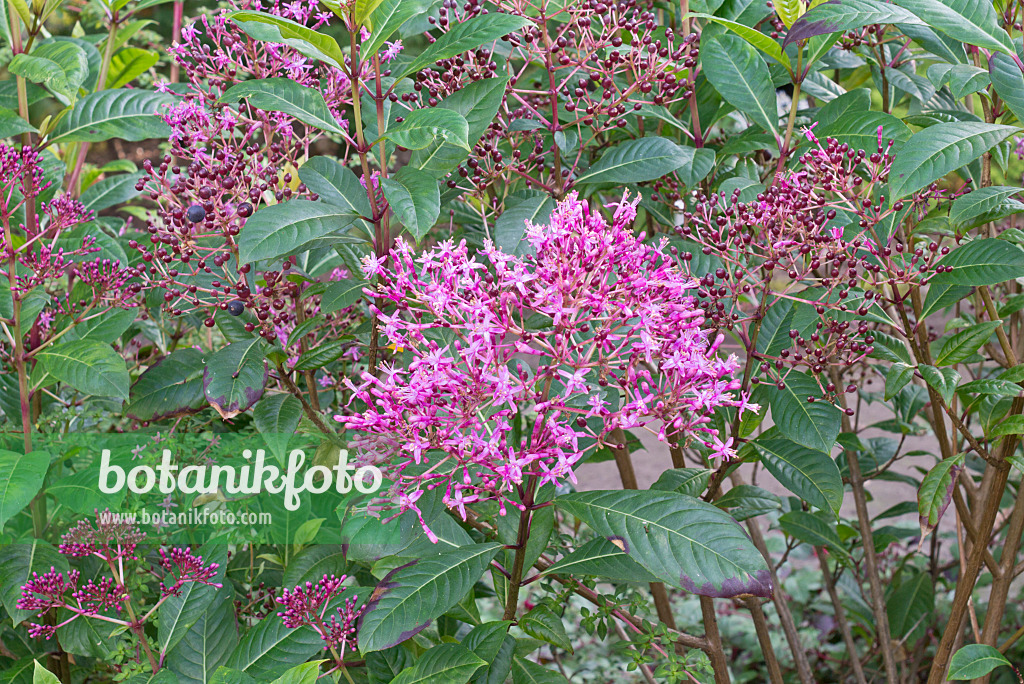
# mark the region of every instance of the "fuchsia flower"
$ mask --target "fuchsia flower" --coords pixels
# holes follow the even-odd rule
[[[506,254],[487,241],[480,260],[470,256],[465,243],[446,242],[416,257],[411,246],[399,240],[388,260],[368,260],[364,272],[381,276],[376,307],[384,337],[413,355],[407,367],[383,365],[379,379],[367,375],[358,387],[348,383],[368,409],[335,418],[360,435],[354,440],[362,460],[380,465],[393,482],[394,508],[419,512],[417,500],[424,491],[441,487],[446,505],[463,515],[466,502],[490,500],[521,507],[511,494],[530,477],[555,484],[574,479],[574,466],[616,429],[639,428],[660,420],[672,433],[703,441],[709,414],[720,406],[740,406],[732,393],[740,384],[730,376],[739,367],[735,357],[719,358],[716,352],[723,338],[711,338],[691,293],[698,284],[666,255],[666,241],[648,246],[631,233],[637,200],[615,203],[612,225],[573,193],[556,208],[548,225],[527,225],[527,239],[536,255],[522,257]],[[514,427],[525,413],[533,419],[521,438]],[[715,452],[726,459],[736,455],[731,445],[724,445]]]
[[[340,596],[346,589],[342,584],[347,576],[324,575],[317,583],[307,582],[290,590],[284,589],[276,601],[285,608],[279,615],[285,626],[291,629],[306,626],[313,628],[324,642],[324,649],[335,649],[339,658],[348,650],[354,650],[357,646],[357,621],[365,607],[357,607],[359,597],[351,596],[337,605]]]

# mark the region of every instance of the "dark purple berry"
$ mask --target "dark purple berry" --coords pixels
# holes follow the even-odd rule
[[[227,304],[227,311],[233,316],[237,316],[241,314],[244,310],[244,305],[242,301],[238,300],[234,300]]]
[[[242,202],[244,203],[239,204],[237,211],[238,215],[243,218],[246,218],[252,215],[253,211],[252,205],[246,202]]]
[[[206,218],[206,212],[202,206],[198,205],[191,205],[187,211],[187,217],[190,222],[194,223],[198,223],[202,221]]]

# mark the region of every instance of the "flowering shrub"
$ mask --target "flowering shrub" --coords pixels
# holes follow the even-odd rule
[[[0,84],[0,618],[0,667],[11,681],[426,681],[858,682],[1024,681],[1019,554],[1024,531],[1021,383],[1024,237],[1019,228],[1024,75],[1018,5],[980,0],[731,1],[571,0],[351,0],[316,3],[234,0],[210,8],[156,0],[10,4],[0,31],[7,79]]]

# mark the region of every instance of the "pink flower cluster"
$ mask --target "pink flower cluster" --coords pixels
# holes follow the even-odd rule
[[[536,254],[522,257],[505,253],[486,242],[482,261],[469,255],[465,244],[446,242],[416,257],[411,246],[399,240],[389,259],[368,258],[364,271],[379,280],[375,306],[386,340],[411,356],[407,363],[382,366],[380,377],[367,376],[353,392],[367,407],[335,418],[358,434],[353,442],[364,460],[380,465],[391,480],[398,509],[419,511],[417,501],[426,490],[442,488],[446,505],[464,517],[467,503],[496,499],[503,514],[507,505],[523,505],[510,496],[531,477],[541,484],[574,480],[573,467],[615,430],[649,426],[662,438],[678,435],[701,442],[725,459],[735,455],[731,445],[722,444],[709,424],[709,414],[722,405],[757,410],[732,392],[740,386],[730,375],[738,368],[737,358],[717,356],[722,337],[711,338],[691,293],[698,284],[668,257],[665,241],[651,247],[632,235],[636,201],[614,204],[612,224],[572,193],[555,210],[548,225],[527,225],[527,240]]]
[[[361,607],[357,608],[358,600],[356,596],[349,597],[328,616],[328,612],[334,599],[347,589],[341,585],[347,576],[325,575],[315,584],[310,581],[291,590],[285,589],[276,601],[284,607],[284,611],[278,614],[287,628],[293,629],[303,626],[309,626],[319,634],[325,645],[325,649],[333,649],[339,659],[348,650],[356,649],[356,623],[362,611]]]

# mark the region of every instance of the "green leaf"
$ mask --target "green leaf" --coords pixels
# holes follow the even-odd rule
[[[839,409],[826,401],[818,399],[812,403],[808,403],[808,397],[821,397],[822,391],[816,381],[800,371],[792,371],[785,378],[783,390],[772,384],[761,383],[754,393],[757,403],[771,406],[773,420],[781,432],[790,440],[814,450],[828,453],[832,448],[840,430],[841,415]]]
[[[171,95],[152,91],[129,89],[113,89],[90,94],[81,99],[70,112],[59,121],[49,140],[51,142],[97,142],[115,138],[130,141],[138,141],[154,138],[167,138],[171,132],[169,127],[158,115],[162,106],[172,103],[174,99]]]
[[[487,664],[484,660],[463,645],[455,643],[444,643],[431,648],[421,655],[414,665],[405,669],[393,680],[391,684],[466,684],[476,672]]]
[[[689,16],[712,21],[726,27],[755,47],[788,69],[792,68],[790,59],[775,40],[755,29],[735,21],[697,12],[691,12]]]
[[[991,430],[989,434],[990,437],[996,437],[1017,434],[1024,434],[1024,416],[1016,415],[1008,417],[1001,423]]]
[[[952,251],[939,262],[948,271],[936,275],[930,280],[931,288],[941,285],[957,285],[970,286],[993,285],[1024,276],[1024,250],[1006,241],[993,238],[973,240]]]
[[[215,671],[225,663],[239,642],[239,635],[234,613],[233,593],[228,586],[213,592],[212,600],[206,605],[192,625],[180,637],[177,645],[169,649],[166,659],[166,666],[178,675],[178,684],[207,684],[212,678]],[[161,629],[163,624],[161,616]]]
[[[503,76],[480,79],[471,83],[443,99],[436,107],[454,111],[464,117],[468,124],[468,143],[470,147],[475,146],[491,124],[503,102],[509,77]],[[434,178],[441,178],[467,157],[467,150],[443,140],[436,140],[424,148],[413,152],[410,163],[413,166],[431,174]]]
[[[404,120],[387,131],[379,138],[389,140],[401,147],[413,150],[426,148],[437,139],[450,143],[468,151],[468,121],[456,111],[434,107],[414,110],[407,115]]]
[[[757,486],[741,484],[731,487],[724,495],[714,502],[717,507],[728,510],[735,519],[740,521],[782,509],[782,501],[780,497]]]
[[[486,15],[478,16],[456,24],[405,66],[400,72],[393,76],[398,80],[434,65],[437,61],[454,57],[468,50],[475,50],[496,41],[503,36],[523,28],[531,23],[529,19],[505,13],[494,13]]]
[[[8,521],[30,503],[42,486],[43,481],[50,464],[50,454],[39,451],[33,451],[26,455],[0,449],[0,532]]]
[[[950,222],[955,226],[958,232],[962,233],[989,222],[1001,219],[1013,214],[1024,212],[1024,203],[1011,198],[1022,191],[1020,187],[990,186],[975,190],[954,200],[949,215]],[[1024,80],[1020,86],[1024,89]]]
[[[36,660],[34,664],[32,684],[60,684],[60,679],[55,675],[44,667]]]
[[[128,84],[133,80],[147,71],[157,63],[159,56],[157,52],[132,47],[120,50],[112,57],[107,79],[106,89],[113,89],[120,88]]]
[[[0,108],[0,138],[9,138],[25,132],[36,132],[37,129],[19,116],[13,110]]]
[[[784,25],[788,29],[792,27],[802,14],[803,8],[801,0],[775,0],[773,6]]]
[[[547,569],[543,574],[555,574],[599,577],[609,581],[646,583],[658,581],[657,577],[649,572],[627,554],[618,545],[601,537],[588,542]]]
[[[577,184],[613,183],[617,184],[642,182],[659,178],[691,164],[695,156],[695,148],[682,147],[663,137],[647,137],[624,142],[606,151],[598,161],[577,180]]]
[[[129,397],[129,376],[124,360],[111,346],[92,339],[83,339],[60,344],[44,349],[36,357],[47,373],[85,394],[107,397],[116,397],[127,401]]]
[[[243,672],[260,681],[266,681],[280,673],[281,664],[301,662],[323,650],[323,643],[316,632],[307,626],[294,629],[286,628],[279,617],[272,615],[262,620],[245,634],[225,664],[229,668]]]
[[[370,15],[370,22],[372,29],[370,39],[360,46],[362,55],[367,58],[377,52],[405,22],[416,15],[424,13],[430,5],[422,0],[380,0]]]
[[[242,10],[229,13],[228,18],[232,19],[243,31],[255,39],[267,42],[282,43],[294,48],[307,57],[326,63],[336,68],[344,70],[345,56],[334,38],[315,31],[297,22],[264,12]]]
[[[989,60],[989,76],[995,91],[1020,122],[1024,122],[1024,74],[1011,57],[1001,53],[994,53]]]
[[[736,35],[722,34],[701,45],[701,62],[704,74],[708,80],[727,102],[748,115],[764,130],[778,135],[778,123],[776,93],[766,64],[753,47]]]
[[[953,491],[954,478],[959,472],[964,462],[964,455],[960,453],[953,457],[939,461],[928,473],[924,478],[918,490],[918,510],[922,534],[922,538],[931,532],[937,526],[942,515],[950,503]]]
[[[973,325],[968,328],[953,335],[945,340],[935,360],[935,365],[942,366],[960,363],[971,357],[994,333],[1002,324],[1002,320],[997,320]]]
[[[500,548],[501,544],[471,544],[430,558],[415,560],[392,571],[378,585],[360,622],[359,635],[359,648],[364,653],[389,648],[403,641],[427,626],[430,621],[442,615],[462,600],[484,572]]]
[[[244,99],[254,108],[266,111],[282,112],[302,122],[325,131],[339,133],[343,132],[327,105],[320,91],[301,85],[290,78],[269,78],[241,82],[228,89],[218,101],[220,103],[234,103]]]
[[[958,386],[957,392],[963,394],[974,394],[1007,396],[1011,397],[1019,394],[1021,387],[1015,383],[1004,379],[993,379],[980,379]]]
[[[816,36],[848,31],[875,24],[888,24],[892,23],[913,24],[921,23],[914,14],[897,6],[878,0],[843,0],[839,2],[824,2],[809,10],[793,23],[784,42],[783,46]]]
[[[122,174],[103,179],[94,183],[83,192],[80,199],[86,208],[96,212],[121,204],[139,195],[135,187],[139,177],[133,174]]]
[[[1010,661],[997,649],[989,645],[973,644],[961,648],[953,656],[950,662],[948,676],[949,680],[967,680],[983,677],[997,668],[1005,665],[1011,666]]]
[[[673,491],[695,497],[699,497],[706,488],[710,479],[711,471],[706,468],[675,468],[664,471],[650,489],[665,491]]]
[[[333,313],[342,309],[352,306],[364,296],[364,290],[368,285],[366,281],[354,278],[349,280],[333,282],[328,285],[321,297],[320,311],[324,314]]]
[[[944,368],[940,369],[930,365],[921,365],[917,368],[929,386],[936,390],[948,405],[951,400],[961,376],[953,368]]]
[[[67,41],[57,41],[41,45],[30,54],[21,53],[14,56],[7,68],[11,74],[23,77],[32,82],[42,85],[59,97],[67,104],[77,99],[77,93],[89,73],[88,58],[85,51],[73,42]]]
[[[557,507],[585,521],[594,531],[618,545],[633,559],[665,583],[703,596],[730,597],[745,594],[767,597],[771,595],[771,579],[764,559],[734,520],[727,514],[713,506],[697,499],[673,492],[631,491],[591,491],[567,494],[554,499]]]
[[[372,28],[366,21],[377,8],[381,4],[382,0],[355,0],[351,15],[353,20],[357,25]],[[370,53],[362,53],[368,56]]]
[[[244,263],[277,258],[332,244],[363,242],[359,239],[348,235],[346,230],[359,216],[350,210],[325,203],[305,200],[292,200],[262,208],[246,220],[238,240],[239,259]]]
[[[939,123],[915,133],[897,155],[891,166],[889,187],[892,201],[898,200],[918,191],[951,172],[968,164],[1019,130],[1015,127],[967,121],[961,122]]]
[[[568,637],[561,617],[557,615],[548,607],[542,604],[534,607],[534,608],[518,619],[518,626],[528,635],[571,653],[574,651],[572,644]]]
[[[299,176],[301,181],[324,202],[347,209],[361,216],[371,217],[371,211],[366,190],[360,183],[354,172],[334,159],[320,156],[312,158],[299,168]]]
[[[302,415],[302,406],[300,401],[289,394],[282,393],[265,396],[255,405],[253,412],[253,419],[255,426],[273,454],[283,462],[290,438],[298,426]]]
[[[301,355],[293,367],[294,370],[299,372],[318,369],[339,358],[344,352],[344,348],[340,342],[334,342],[321,345]]]
[[[785,533],[799,541],[815,546],[825,547],[833,554],[845,562],[849,563],[850,559],[848,551],[843,545],[833,523],[831,524],[814,513],[798,510],[787,513],[780,517],[779,522],[780,527]]]
[[[519,656],[514,656],[511,671],[514,684],[566,684],[567,680],[559,672]]]
[[[842,477],[838,467],[829,454],[802,446],[778,435],[788,435],[787,430],[767,431],[752,442],[760,455],[762,464],[787,489],[814,506],[838,514],[843,498]]]
[[[432,175],[411,167],[403,167],[389,177],[382,179],[383,192],[393,213],[414,238],[418,242],[426,235],[437,220],[440,212],[440,196],[437,182]]]
[[[22,596],[22,586],[31,578],[33,573],[43,574],[53,569],[60,572],[67,572],[69,568],[67,557],[59,553],[56,548],[41,540],[33,540],[25,542],[14,543],[0,546],[0,597],[14,628],[24,620],[34,616],[34,612],[17,609],[17,602]]]
[[[520,199],[509,199],[505,210],[496,221],[493,234],[496,246],[505,253],[521,256],[532,252],[532,247],[524,239],[527,221],[534,224],[543,224],[547,222],[556,205],[553,199],[546,193],[536,193]]]
[[[269,374],[263,341],[260,337],[251,340],[233,343],[215,352],[205,359],[206,363],[203,375],[203,384],[204,396],[224,419],[229,419],[253,406],[263,394]]]
[[[895,640],[912,643],[931,625],[928,619],[935,607],[934,581],[928,572],[917,572],[909,579],[905,579],[887,599],[886,606],[891,632]]]
[[[886,380],[885,384],[884,397],[886,401],[891,400],[897,394],[911,381],[914,376],[915,368],[903,362],[895,362],[886,372]]]
[[[987,0],[980,1],[976,0],[897,0],[896,4],[912,12],[932,28],[940,31],[961,42],[971,45],[1009,53],[1013,52],[1013,43],[1008,34],[999,25],[999,18],[992,3]]]
[[[129,404],[126,409],[126,414],[140,421],[150,421],[197,412],[206,405],[202,387],[203,363],[203,354],[196,349],[187,348],[174,351],[146,370],[131,387]]]

